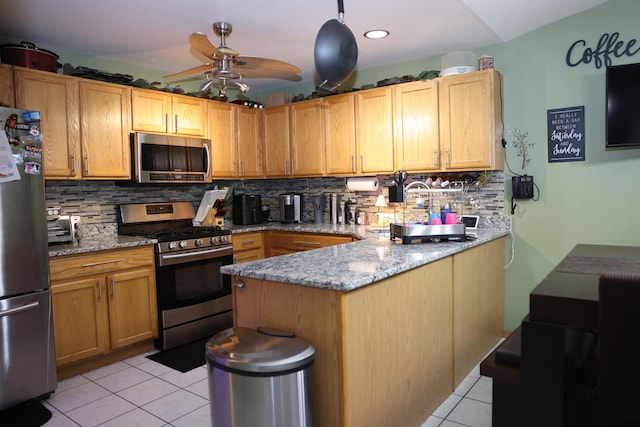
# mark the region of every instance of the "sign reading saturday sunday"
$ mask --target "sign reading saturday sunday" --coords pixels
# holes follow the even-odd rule
[[[548,162],[585,161],[585,145],[584,132],[585,128],[584,113],[584,106],[577,106],[558,109],[547,110],[548,146]]]

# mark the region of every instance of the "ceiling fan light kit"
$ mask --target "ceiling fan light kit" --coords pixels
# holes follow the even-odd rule
[[[227,89],[236,88],[246,93],[250,88],[247,84],[242,82],[243,71],[250,72],[252,76],[259,77],[262,72],[265,77],[299,80],[300,68],[282,61],[265,58],[241,56],[238,52],[226,46],[226,37],[232,33],[232,24],[225,22],[215,22],[213,26],[213,31],[220,39],[220,44],[217,48],[210,42],[205,34],[198,32],[192,33],[189,38],[190,45],[193,49],[212,61],[165,77],[170,78],[175,78],[197,73],[203,73],[205,80],[200,87],[200,92],[207,92],[217,80],[220,98],[226,98]]]

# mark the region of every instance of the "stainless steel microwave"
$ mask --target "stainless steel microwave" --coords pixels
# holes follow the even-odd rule
[[[132,144],[132,176],[135,182],[142,183],[204,183],[212,181],[211,166],[210,139],[198,138],[136,132],[131,134]]]

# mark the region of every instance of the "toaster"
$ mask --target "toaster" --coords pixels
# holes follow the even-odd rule
[[[78,231],[80,223],[80,217],[73,215],[60,215],[47,221],[48,242],[49,244],[62,243],[71,243],[77,241],[78,237]]]

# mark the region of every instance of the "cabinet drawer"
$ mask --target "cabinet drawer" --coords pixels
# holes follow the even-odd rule
[[[50,259],[50,273],[52,281],[79,277],[89,275],[104,273],[154,264],[154,250],[152,245],[137,248],[102,251],[89,254],[73,255],[54,258]]]
[[[270,236],[270,248],[272,256],[279,252],[300,251],[315,249],[335,245],[352,242],[352,237],[348,236],[307,233],[275,232],[272,232]]]
[[[251,249],[263,248],[264,242],[262,232],[254,232],[252,233],[248,233],[234,234],[232,238],[234,252]]]
[[[264,258],[264,252],[262,248],[258,248],[256,249],[252,249],[240,251],[234,254],[234,264],[262,259]]]

